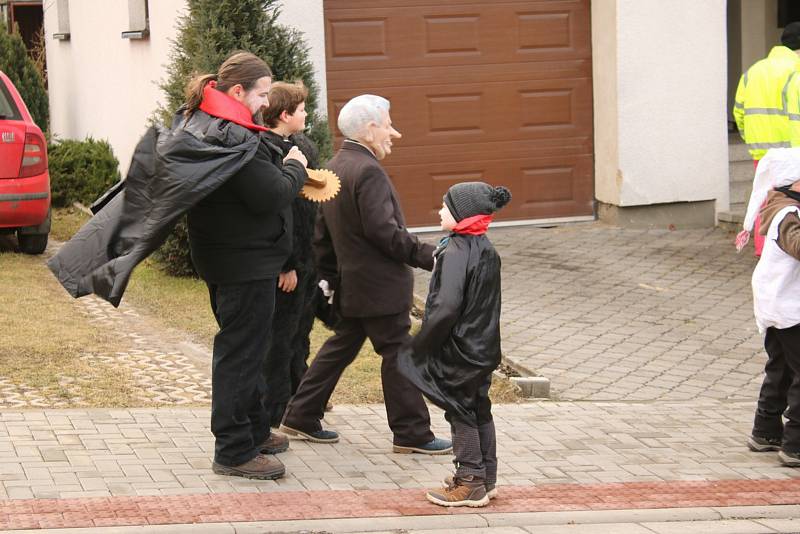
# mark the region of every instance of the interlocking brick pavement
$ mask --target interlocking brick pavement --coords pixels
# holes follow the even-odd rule
[[[288,477],[275,481],[257,481],[219,476],[210,471],[214,440],[208,430],[209,412],[207,408],[87,410],[5,411],[0,414],[0,498],[16,499],[130,496],[202,493],[398,489],[434,487],[452,471],[451,457],[391,454],[391,438],[382,405],[340,406],[326,416],[326,423],[341,433],[342,443],[330,445],[293,441],[289,452],[278,456],[287,465]],[[603,402],[544,402],[495,406],[499,462],[498,484],[509,486],[685,481],[744,480],[800,478],[800,471],[780,466],[774,453],[751,454],[744,445],[752,418],[753,402],[704,400],[688,402],[643,403]],[[433,411],[434,430],[441,436],[448,432],[440,412]]]
[[[510,227],[490,229],[489,235],[502,257],[503,275],[502,344],[505,357],[519,367],[551,379],[551,393],[560,400],[639,400],[752,399],[765,363],[762,340],[753,320],[750,276],[756,263],[751,251],[736,255],[731,234],[720,229],[675,231],[618,229],[595,222],[555,228]],[[418,272],[415,289],[418,294],[426,294],[429,274]],[[425,236],[433,242],[438,236]]]
[[[290,491],[266,494],[230,494],[153,497],[122,497],[83,499],[0,501],[0,529],[25,529],[77,527],[104,527],[128,525],[161,525],[178,524],[356,518],[530,512],[588,511],[627,509],[648,509],[734,506],[758,504],[762,506],[796,504],[800,495],[800,479],[777,481],[732,481],[572,485],[556,484],[537,487],[507,488],[486,509],[446,508],[435,506],[420,498],[421,492],[417,490],[325,491]]]

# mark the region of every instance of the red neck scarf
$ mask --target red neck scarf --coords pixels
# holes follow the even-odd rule
[[[454,233],[472,235],[480,235],[485,234],[493,218],[493,215],[487,215],[481,214],[461,220],[452,230]]]
[[[224,93],[216,89],[217,83],[212,80],[203,88],[203,98],[200,104],[199,109],[215,117],[228,120],[251,130],[260,131],[270,131],[266,127],[252,123],[252,115],[246,106]]]

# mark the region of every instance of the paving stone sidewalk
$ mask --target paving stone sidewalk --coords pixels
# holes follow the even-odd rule
[[[760,383],[765,358],[762,339],[753,320],[750,276],[756,262],[751,249],[738,255],[733,246],[733,235],[720,229],[678,231],[658,230],[624,230],[594,222],[554,228],[511,227],[490,229],[489,235],[502,257],[503,280],[502,343],[505,357],[518,366],[551,379],[554,397],[572,400],[639,400],[752,399],[752,392]],[[416,281],[416,293],[425,295],[429,276],[421,272]]]

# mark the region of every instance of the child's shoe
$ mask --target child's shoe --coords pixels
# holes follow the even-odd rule
[[[451,484],[440,490],[432,490],[427,492],[426,496],[429,501],[440,506],[453,507],[465,506],[472,507],[481,507],[485,506],[490,502],[486,492],[486,488],[483,480],[471,475],[463,478],[454,478]]]
[[[487,496],[490,500],[496,498],[498,491],[495,484],[486,483],[485,488]],[[454,476],[448,475],[444,480],[444,485],[448,486],[452,485]]]

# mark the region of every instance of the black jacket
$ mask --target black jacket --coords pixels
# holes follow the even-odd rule
[[[436,262],[431,279],[423,323],[420,331],[398,355],[400,370],[436,405],[468,424],[477,425],[476,404],[478,389],[501,362],[500,334],[501,282],[500,275],[501,260],[487,236],[452,234],[437,248]]]
[[[412,305],[413,273],[409,266],[432,270],[434,246],[422,242],[407,230],[395,188],[377,159],[368,149],[354,142],[346,141],[328,164],[328,168],[341,178],[341,190],[333,200],[322,204],[315,231],[314,251],[320,278],[330,281],[336,288],[341,314],[346,317],[372,317],[409,311]]]
[[[315,277],[315,272],[312,249],[313,232],[317,213],[318,203],[310,201],[299,195],[293,201],[291,207],[292,231],[292,244],[291,251],[282,268],[282,272],[288,272],[292,270]],[[319,156],[318,151],[312,141],[302,133],[295,134],[286,139],[272,132],[268,132],[264,135],[279,153],[281,162],[292,147],[297,146],[307,158],[309,169],[319,169]]]
[[[137,145],[123,187],[114,189],[118,194],[106,202],[100,211],[77,232],[47,264],[68,292],[75,297],[94,293],[118,307],[134,267],[162,244],[182,215],[234,175],[256,155],[261,136],[243,127],[197,110],[187,122],[179,113],[171,131],[151,127]]]
[[[292,249],[292,205],[307,177],[306,169],[298,162],[290,159],[284,166],[279,148],[271,143],[267,134],[261,134],[255,156],[234,175],[215,191],[197,203],[188,213],[188,229],[192,260],[199,275],[207,282],[217,284],[238,283],[275,277],[279,274]]]

